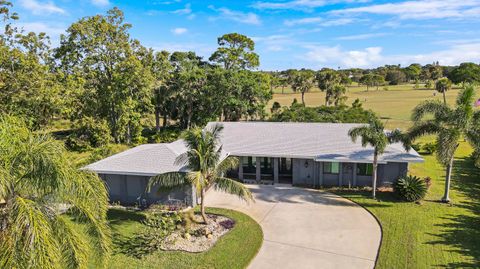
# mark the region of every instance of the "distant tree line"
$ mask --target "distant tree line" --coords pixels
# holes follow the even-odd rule
[[[218,48],[207,60],[191,52],[178,52],[156,51],[143,45],[128,34],[132,25],[125,23],[123,12],[115,7],[105,14],[85,17],[73,23],[60,38],[60,44],[53,48],[46,33],[26,32],[17,26],[18,14],[10,12],[10,3],[2,1],[0,11],[4,24],[4,29],[0,36],[0,113],[21,116],[35,130],[51,126],[54,121],[60,119],[68,120],[73,130],[69,135],[70,147],[97,147],[110,143],[146,143],[145,133],[162,138],[159,134],[173,126],[178,129],[186,129],[212,121],[262,120],[268,118],[267,105],[272,98],[274,89],[290,87],[301,94],[301,102],[305,105],[305,94],[316,86],[325,93],[325,107],[346,107],[346,86],[355,83],[377,88],[387,84],[422,83],[443,93],[449,90],[452,84],[480,83],[480,66],[474,63],[462,63],[459,67],[441,66],[437,63],[426,65],[412,64],[407,67],[391,65],[370,69],[348,69],[336,70],[325,68],[317,71],[305,69],[270,72],[256,70],[260,63],[259,55],[255,53],[255,42],[246,36],[236,33],[225,34],[217,39]],[[309,110],[297,104],[291,108],[296,111]],[[272,119],[277,120],[282,118],[281,114],[274,114]],[[283,115],[289,111],[281,108]]]

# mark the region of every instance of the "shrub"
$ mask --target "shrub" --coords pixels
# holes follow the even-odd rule
[[[69,148],[73,150],[84,150],[93,147],[93,148],[106,146],[112,141],[112,137],[110,134],[110,130],[106,121],[104,120],[97,120],[91,117],[85,117],[75,123],[77,127],[73,133],[67,138],[66,145]]]
[[[151,253],[160,249],[165,240],[166,237],[176,230],[180,228],[183,221],[181,215],[176,212],[164,212],[160,213],[154,212],[156,213],[147,213],[145,219],[141,222],[146,226],[142,231],[137,233],[122,244],[123,248],[122,253],[138,258]]]
[[[427,185],[425,180],[415,176],[410,175],[405,177],[400,178],[394,185],[395,191],[401,198],[407,201],[413,202],[414,201],[418,201],[424,198],[427,192]]]
[[[226,229],[232,229],[234,227],[235,223],[233,220],[225,220],[220,222],[219,221],[219,225],[220,225]]]
[[[423,145],[422,148],[426,153],[430,155],[434,153],[436,151],[437,147],[436,143],[427,143]]]

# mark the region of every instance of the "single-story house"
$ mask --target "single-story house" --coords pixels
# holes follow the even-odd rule
[[[370,186],[372,182],[373,147],[362,147],[360,141],[353,142],[347,133],[350,129],[362,124],[326,123],[245,122],[212,122],[205,126],[207,130],[215,124],[222,124],[224,128],[220,139],[224,155],[235,156],[241,160],[238,170],[230,172],[230,176],[244,182],[252,183],[273,184],[284,183],[314,187],[329,186]],[[159,194],[155,189],[148,193],[145,191],[149,177],[163,173],[175,171],[185,171],[186,168],[175,165],[175,159],[187,150],[182,139],[171,143],[141,145],[84,167],[95,172],[106,182],[109,189],[111,202],[134,203],[142,200],[148,203],[177,199],[193,205],[196,200],[194,190],[190,186]],[[423,162],[422,157],[413,149],[407,152],[400,143],[389,145],[379,159],[378,174],[378,186],[388,185],[408,173],[408,163]]]

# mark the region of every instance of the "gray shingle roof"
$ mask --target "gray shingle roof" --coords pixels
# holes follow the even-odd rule
[[[256,122],[220,122],[222,123],[210,122],[206,128],[210,128],[216,124],[222,124],[224,128],[222,135],[222,141],[224,150],[235,156],[257,156],[303,158],[315,159],[321,161],[334,160],[356,162],[373,162],[373,147],[362,147],[359,139],[355,144],[348,135],[348,131],[354,127],[362,126],[362,124],[324,123]],[[420,155],[412,149],[410,152],[406,152],[400,143],[388,145],[383,155],[378,159],[382,162],[392,161],[393,162],[419,162],[423,161]]]
[[[359,141],[353,143],[347,133],[352,128],[362,124],[321,123],[287,123],[265,122],[210,122],[206,128],[210,128],[215,124],[222,124],[224,128],[221,138],[224,154],[236,156],[281,157],[314,159],[319,161],[371,162],[373,157],[373,147],[363,147]],[[98,173],[117,174],[129,174],[150,176],[168,172],[177,171],[184,168],[174,164],[176,157],[187,150],[182,139],[171,143],[141,145],[99,161],[84,168]],[[413,150],[406,152],[400,144],[393,144],[388,146],[384,154],[380,157],[379,162],[422,162],[423,160],[419,154]]]
[[[187,150],[182,141],[177,141],[167,144],[144,144],[96,162],[83,168],[94,171],[98,173],[111,174],[136,175],[152,176],[163,173],[182,170],[183,167],[175,164],[175,160],[177,156]]]

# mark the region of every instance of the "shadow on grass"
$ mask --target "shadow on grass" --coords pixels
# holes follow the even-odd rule
[[[113,209],[109,209],[107,215],[107,219],[109,220],[110,224],[117,224],[121,223],[125,221],[133,221],[137,222],[141,221],[145,219],[145,215],[141,213],[132,211],[128,211],[121,209],[117,209],[111,208]]]
[[[440,244],[449,245],[455,247],[457,252],[471,258],[469,261],[456,262],[440,266],[447,268],[479,268],[480,266],[480,173],[480,169],[474,167],[473,162],[469,157],[455,160],[452,177],[452,189],[468,197],[467,201],[455,203],[455,206],[466,209],[470,214],[448,215],[443,218],[448,223],[436,224],[444,228],[441,234],[433,234],[439,239],[428,243],[433,244]]]
[[[362,189],[358,189],[352,188],[354,189],[338,189],[326,190],[336,194],[342,196],[346,198],[354,198],[357,200],[356,202],[365,207],[389,207],[393,206],[387,203],[402,203],[402,201],[397,198],[394,193],[386,191],[376,191],[376,199],[372,199],[372,192],[368,190]],[[361,198],[362,200],[358,202],[358,198]]]

